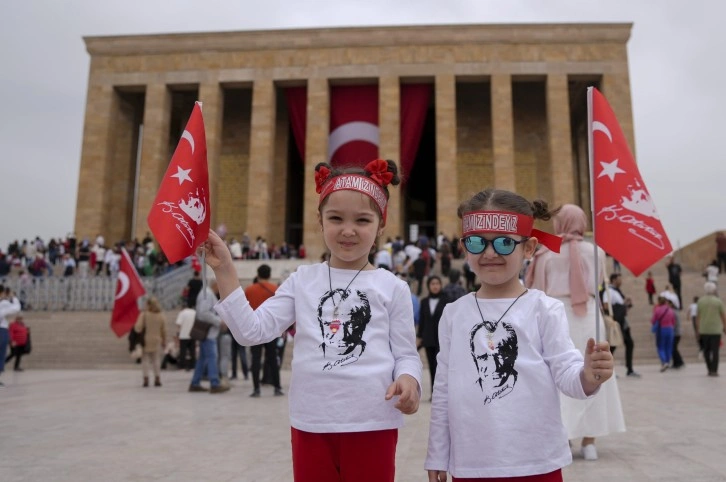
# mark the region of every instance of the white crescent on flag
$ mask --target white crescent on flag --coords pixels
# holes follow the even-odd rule
[[[330,133],[328,145],[328,163],[332,159],[336,151],[345,144],[354,141],[365,141],[379,147],[379,127],[369,122],[357,121],[342,124]]]
[[[186,139],[190,144],[192,153],[194,155],[195,143],[194,139],[192,135],[188,130],[184,130],[181,136],[182,139]]]
[[[613,139],[609,129],[608,128],[604,123],[597,121],[593,121],[592,124],[592,130],[593,132],[598,131],[600,131],[604,133],[609,139],[612,144]]]
[[[116,296],[115,299],[118,300],[124,296],[128,292],[130,285],[129,277],[123,272],[118,272],[118,280],[120,287]]]

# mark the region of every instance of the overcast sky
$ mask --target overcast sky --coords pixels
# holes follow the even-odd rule
[[[719,140],[724,140],[726,99],[719,82],[726,78],[724,66],[726,36],[723,21],[726,5],[710,0],[617,0],[601,1],[579,0],[397,0],[334,1],[289,0],[194,0],[159,1],[147,0],[4,0],[0,24],[0,89],[4,100],[0,124],[0,213],[0,245],[4,251],[11,239],[61,237],[73,231],[89,63],[82,36],[264,29],[429,24],[487,23],[634,22],[628,47],[636,144],[636,161],[675,249],[719,229],[726,229],[726,164]]]

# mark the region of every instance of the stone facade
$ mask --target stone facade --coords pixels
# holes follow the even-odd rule
[[[324,251],[317,216],[312,165],[326,157],[329,121],[330,86],[338,83],[379,85],[380,157],[397,159],[400,154],[400,84],[410,82],[431,84],[435,137],[435,166],[429,176],[436,201],[434,229],[454,236],[460,231],[455,209],[464,197],[490,185],[515,190],[529,198],[543,197],[555,205],[574,201],[589,210],[585,97],[585,86],[596,85],[607,96],[632,147],[634,145],[627,52],[631,24],[567,24],[559,25],[472,25],[352,28],[98,37],[84,39],[91,58],[75,228],[78,237],[103,233],[109,241],[141,237],[147,232],[146,215],[191,108],[186,101],[197,98],[204,103],[213,227],[224,222],[231,236],[262,236],[277,244],[296,232],[314,259]],[[307,85],[307,123],[305,160],[295,158],[283,88]],[[386,235],[407,234],[406,191],[393,188]]]

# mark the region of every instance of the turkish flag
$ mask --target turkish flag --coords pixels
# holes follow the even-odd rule
[[[592,150],[591,173],[594,203],[595,243],[628,268],[636,277],[656,262],[672,252],[672,248],[650,195],[646,187],[615,116],[605,97],[595,88],[589,87],[588,91],[589,131]]]
[[[196,102],[189,120],[169,164],[149,213],[147,220],[149,226],[170,263],[175,263],[194,253],[196,249],[208,236],[210,223],[209,187],[205,131],[200,102]]]
[[[111,322],[111,328],[118,337],[120,337],[128,333],[133,327],[138,318],[140,312],[138,308],[137,301],[139,297],[143,296],[146,292],[141,280],[125,248],[121,248],[121,253],[120,268],[117,280],[116,292]]]
[[[378,92],[378,85],[365,85],[363,86],[335,86],[331,88],[330,128],[328,147],[328,161],[332,166],[345,165],[356,165],[362,167],[372,160],[378,158],[379,147]]]

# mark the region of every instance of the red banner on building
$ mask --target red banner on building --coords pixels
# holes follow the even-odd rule
[[[330,113],[330,130],[328,145],[327,161],[333,166],[342,165],[354,165],[365,166],[368,162],[379,157],[379,108],[378,93],[379,89],[377,85],[366,85],[362,86],[331,86]]]
[[[379,152],[379,113],[378,86],[331,86],[330,106],[331,111],[328,156],[326,160],[335,164],[342,162],[364,166],[369,161],[378,157],[392,158],[391,153]],[[405,84],[400,86],[400,159],[393,159],[398,162],[402,170],[404,183],[413,168],[430,102],[432,88],[431,84]],[[297,148],[303,163],[305,160],[305,140],[307,121],[307,87],[292,87],[285,90],[290,121]]]

